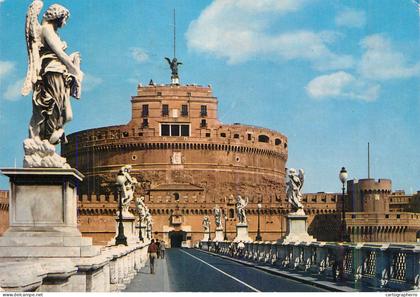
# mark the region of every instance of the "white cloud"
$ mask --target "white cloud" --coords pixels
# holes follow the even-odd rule
[[[366,37],[359,43],[364,51],[358,69],[361,75],[366,78],[374,80],[383,80],[407,78],[420,75],[420,62],[410,66],[404,54],[393,49],[392,45],[390,40],[384,36],[379,34],[375,34]]]
[[[21,91],[24,82],[23,78],[22,80],[19,80],[12,84],[8,86],[6,90],[3,95],[5,100],[12,101],[16,101],[22,98]]]
[[[7,75],[13,70],[15,66],[13,62],[7,61],[0,61],[0,80],[4,78]]]
[[[239,0],[230,2],[225,0],[218,0],[223,5],[228,5],[230,4],[240,9],[246,10],[252,12],[272,12],[285,13],[298,10],[306,0],[261,0],[257,1],[253,0]]]
[[[340,71],[330,74],[318,76],[308,83],[306,90],[311,97],[318,99],[332,98],[339,99],[339,98],[356,99],[368,101],[372,101],[378,98],[381,87],[378,82],[387,80],[408,78],[420,75],[420,62],[414,63],[408,62],[408,58],[403,53],[396,51],[393,47],[391,42],[385,35],[378,34],[368,36],[361,40],[360,45],[363,51],[361,58],[355,70],[357,73],[356,77],[349,73]]]
[[[261,1],[247,0],[216,0],[205,9],[198,18],[191,23],[186,34],[188,47],[199,52],[212,54],[218,57],[227,59],[228,63],[235,64],[257,57],[273,58],[283,60],[301,59],[311,62],[314,67],[321,70],[328,69],[347,68],[353,66],[354,61],[351,56],[335,54],[327,46],[340,36],[331,32],[319,32],[303,31],[277,33],[270,32],[270,23],[276,20],[279,16],[296,11],[302,7],[305,1],[279,0],[265,0]]]
[[[83,87],[83,91],[89,92],[95,88],[103,82],[102,78],[94,76],[90,74],[85,74],[82,85]]]
[[[335,21],[338,27],[339,26],[354,28],[361,28],[365,26],[366,22],[366,14],[364,11],[360,10],[350,9],[349,8],[342,11],[336,16]]]
[[[379,84],[369,83],[356,78],[352,75],[344,71],[340,71],[331,74],[319,76],[309,82],[306,88],[308,94],[312,97],[318,99],[332,98],[335,99],[345,98],[368,101],[374,101],[379,96],[380,88]]]
[[[314,67],[320,70],[337,69],[343,69],[352,67],[354,63],[353,57],[346,55],[338,55],[329,50],[326,44],[332,42],[332,35],[328,35],[324,32],[318,33],[307,31],[286,33],[271,39],[271,43],[267,44],[281,57],[286,60],[298,59],[302,59],[310,61]]]
[[[143,49],[139,48],[130,48],[130,52],[132,57],[135,61],[139,63],[143,63],[149,60],[149,56]]]

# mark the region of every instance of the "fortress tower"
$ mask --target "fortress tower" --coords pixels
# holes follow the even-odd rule
[[[392,205],[392,182],[388,179],[362,179],[358,180],[351,180],[347,182],[348,190],[347,210],[346,217],[347,231],[353,241],[360,242],[415,242],[420,223],[420,217],[418,213],[401,211],[401,209],[395,209],[395,205]]]
[[[392,181],[389,179],[381,179],[377,180],[373,179],[361,179],[359,180],[350,180],[347,182],[348,196],[349,197],[348,201],[347,210],[355,212],[371,212],[382,213],[389,212],[389,196],[391,195],[392,187]]]

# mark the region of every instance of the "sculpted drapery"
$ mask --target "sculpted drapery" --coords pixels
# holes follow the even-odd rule
[[[81,83],[84,75],[80,69],[80,54],[76,52],[69,55],[65,52],[67,44],[59,38],[58,29],[65,25],[70,15],[69,11],[64,7],[58,4],[51,5],[44,14],[40,25],[38,21],[39,14],[43,6],[43,1],[35,0],[29,7],[26,20],[26,39],[28,54],[28,69],[21,95],[27,96],[33,90],[32,100],[33,111],[29,126],[29,137],[33,139],[47,140],[54,145],[66,140],[64,132],[64,124],[72,120],[73,115],[70,103],[70,96],[79,99],[81,94]]]

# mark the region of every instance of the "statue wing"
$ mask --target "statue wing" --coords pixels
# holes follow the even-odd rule
[[[304,173],[303,169],[299,169],[299,173],[298,178],[299,176],[300,184],[299,188],[300,190],[303,186],[304,180]]]
[[[172,65],[172,63],[170,59],[166,57],[165,58],[169,64],[170,65]]]
[[[25,33],[28,55],[28,66],[26,78],[21,92],[23,96],[27,95],[33,90],[33,86],[39,78],[39,74],[41,65],[39,51],[41,44],[41,25],[39,24],[38,17],[43,6],[43,2],[40,0],[34,0],[28,9],[26,17],[25,29]]]

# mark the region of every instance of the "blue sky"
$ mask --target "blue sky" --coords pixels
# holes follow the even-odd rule
[[[170,72],[163,58],[172,56],[172,19],[173,7],[177,12],[177,56],[183,62],[180,73],[182,83],[211,84],[219,102],[219,116],[223,123],[237,122],[265,127],[282,132],[289,138],[289,154],[288,167],[304,168],[306,173],[304,192],[340,191],[338,174],[342,165],[348,169],[350,178],[365,178],[367,174],[367,142],[371,143],[371,175],[376,178],[389,178],[393,180],[393,190],[402,189],[409,193],[420,190],[420,69],[419,12],[413,0],[362,0],[358,1],[306,0],[168,0],[164,1],[152,0],[62,0],[57,2],[67,7],[71,13],[67,26],[60,31],[61,38],[69,44],[68,52],[80,51],[82,55],[82,68],[86,75],[84,94],[80,101],[72,100],[74,120],[66,126],[67,133],[97,127],[127,123],[131,116],[130,96],[135,94],[137,83],[147,84],[151,78],[158,83],[170,83]],[[21,166],[23,157],[22,141],[27,135],[27,126],[31,113],[31,98],[19,96],[19,91],[26,72],[27,59],[24,32],[25,13],[30,0],[0,0],[0,167]],[[6,177],[0,177],[0,188],[6,189],[8,185]],[[44,10],[56,1],[44,0]]]

